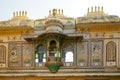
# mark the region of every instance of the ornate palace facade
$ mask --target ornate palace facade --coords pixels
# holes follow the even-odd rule
[[[27,12],[25,11],[14,12],[13,14],[13,18],[7,21],[1,21],[0,24],[0,80],[119,80],[120,72],[120,18],[117,16],[104,14],[103,7],[95,7],[94,10],[92,6],[90,10],[88,7],[88,11],[86,15],[82,17],[78,17],[74,19],[75,18],[65,16],[63,12],[63,10],[57,9],[50,10],[48,16],[42,19],[32,20],[27,17]]]

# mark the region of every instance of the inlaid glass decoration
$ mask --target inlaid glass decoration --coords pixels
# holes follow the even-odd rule
[[[98,67],[102,66],[102,61],[103,57],[102,59],[103,53],[102,41],[94,41],[96,42],[91,42],[91,59],[90,57],[91,61],[91,65],[94,66],[98,66]]]
[[[77,45],[77,65],[80,66],[87,66],[88,56],[88,42],[79,42]]]
[[[111,41],[109,42],[108,42],[106,46],[106,50],[107,58],[106,57],[107,61],[116,61],[116,43]]]
[[[20,68],[21,66],[21,60],[22,62],[21,57],[21,44],[17,43],[9,43],[9,53],[8,57],[9,55],[8,61],[9,59],[9,67],[12,68]]]

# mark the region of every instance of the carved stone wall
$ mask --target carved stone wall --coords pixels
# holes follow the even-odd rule
[[[14,69],[27,68],[31,67],[32,61],[35,61],[31,59],[34,59],[32,57],[33,49],[33,45],[29,43],[17,42],[12,42],[10,43],[9,44],[9,50],[8,57],[9,55],[8,60],[8,65],[11,70],[11,68]]]

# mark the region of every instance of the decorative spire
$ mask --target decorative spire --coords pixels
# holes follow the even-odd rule
[[[97,12],[97,7],[95,5],[95,12]]]
[[[60,8],[58,11],[60,15]]]
[[[24,11],[22,11],[22,16],[24,16]]]
[[[18,16],[18,12],[16,12],[16,16]]]
[[[98,12],[100,12],[100,7],[98,5]]]
[[[89,13],[89,9],[88,7],[88,11]]]
[[[27,11],[25,11],[25,16],[27,16]]]
[[[13,12],[13,17],[15,17],[15,12]]]
[[[19,16],[21,16],[21,11],[19,11]]]
[[[51,10],[49,10],[49,15],[51,15]]]
[[[63,13],[63,8],[62,10],[62,15]]]
[[[93,12],[93,7],[91,7],[91,12]]]
[[[103,12],[103,7],[101,7],[101,11]]]

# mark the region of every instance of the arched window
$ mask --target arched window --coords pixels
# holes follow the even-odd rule
[[[6,61],[6,47],[4,45],[0,45],[0,62],[2,63]]]
[[[67,52],[66,53],[65,58],[65,62],[73,62],[73,52],[69,51]]]
[[[116,43],[111,41],[107,43],[106,50],[107,57],[106,60],[109,61],[116,61]]]
[[[43,45],[39,45],[37,48],[37,51],[35,53],[35,62],[46,62],[46,58],[45,47]]]
[[[72,46],[67,46],[69,47],[64,48],[62,55],[62,62],[73,62],[73,51]]]

